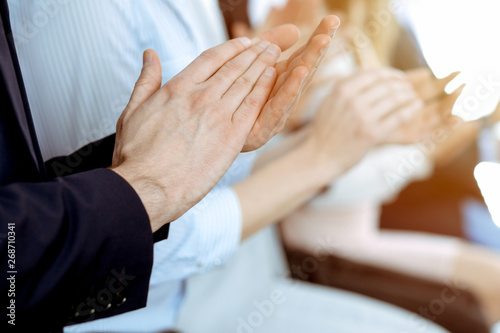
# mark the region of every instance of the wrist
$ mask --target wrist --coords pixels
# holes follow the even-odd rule
[[[320,188],[327,186],[346,171],[338,160],[333,158],[319,148],[317,144],[309,137],[301,145],[297,147],[296,152],[304,163],[304,167],[308,170],[311,181]]]
[[[135,191],[139,197],[149,217],[152,232],[155,232],[168,222],[169,222],[175,219],[172,213],[168,211],[168,197],[164,186],[154,179],[150,177],[142,176],[137,172],[129,172],[128,168],[123,166],[109,168],[113,171],[126,180]]]

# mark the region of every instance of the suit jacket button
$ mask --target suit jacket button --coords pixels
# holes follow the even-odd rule
[[[126,302],[127,298],[125,297],[124,297],[116,304],[118,307],[122,305]]]

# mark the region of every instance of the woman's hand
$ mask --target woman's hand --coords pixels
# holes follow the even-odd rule
[[[329,165],[326,170],[330,170],[332,179],[345,172],[353,166],[373,147],[384,141],[386,137],[403,124],[409,121],[422,108],[423,103],[407,80],[403,73],[389,69],[362,71],[336,85],[335,90],[324,100],[312,125],[311,131],[307,144],[315,153],[318,162]]]
[[[442,79],[436,79],[430,70],[426,68],[421,68],[406,73],[408,82],[414,87],[418,95],[425,103],[422,109],[414,115],[410,122],[404,124],[388,136],[384,142],[388,144],[415,144],[423,140],[437,130],[444,127],[453,120],[449,117],[455,118],[451,113],[456,101],[463,90],[463,86],[458,89],[450,95],[445,93],[445,88],[460,72],[454,73],[447,77]]]

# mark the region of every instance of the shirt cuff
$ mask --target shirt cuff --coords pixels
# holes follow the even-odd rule
[[[228,187],[217,189],[211,192],[203,201],[207,208],[203,210],[203,221],[197,224],[197,231],[199,239],[199,250],[199,254],[197,262],[198,274],[221,266],[227,262],[237,250],[241,241],[242,225],[242,216],[240,204],[238,197],[234,191]]]

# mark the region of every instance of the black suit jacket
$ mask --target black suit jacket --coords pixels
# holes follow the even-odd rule
[[[153,257],[153,239],[147,214],[138,196],[128,183],[112,171],[102,168],[110,165],[114,136],[88,146],[69,157],[61,157],[48,162],[47,169],[42,160],[35,133],[14,46],[6,1],[0,0],[1,21],[0,26],[0,232],[1,270],[0,291],[5,301],[1,316],[3,325],[7,325],[9,331],[48,331],[60,331],[64,325],[106,317],[145,307]],[[16,325],[5,324],[13,318]]]

